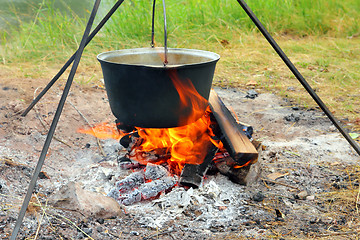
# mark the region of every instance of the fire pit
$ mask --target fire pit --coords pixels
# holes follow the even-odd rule
[[[158,197],[161,192],[170,191],[176,184],[188,188],[198,188],[207,172],[220,172],[236,183],[245,184],[245,179],[251,165],[257,161],[259,146],[251,143],[252,128],[238,123],[214,91],[211,91],[207,109],[204,115],[196,121],[184,126],[173,128],[144,128],[136,127],[124,129],[123,124],[117,124],[117,133],[114,125],[108,126],[101,124],[91,129],[83,129],[79,132],[106,137],[104,133],[109,132],[107,137],[117,139],[123,147],[127,149],[125,156],[119,158],[118,162],[121,168],[134,169],[134,173],[116,183],[109,195],[122,204],[129,205],[142,200],[146,200]]]

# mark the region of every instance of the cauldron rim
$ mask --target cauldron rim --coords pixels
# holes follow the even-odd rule
[[[153,54],[155,53],[160,55],[164,53],[164,47],[156,47],[154,48],[137,48],[116,50],[104,52],[97,55],[97,59],[108,63],[121,65],[128,66],[137,66],[155,68],[174,68],[194,66],[203,64],[216,62],[220,59],[220,55],[216,53],[208,51],[195,49],[177,48],[168,48],[168,56],[175,54],[187,55],[200,58],[207,59],[205,60],[196,62],[179,64],[171,64],[171,61],[169,61],[169,64],[165,66],[162,64],[156,65],[152,64],[140,63],[122,63],[114,61],[108,60],[110,58],[125,56],[134,55],[149,54]]]

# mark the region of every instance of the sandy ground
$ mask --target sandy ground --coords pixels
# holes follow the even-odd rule
[[[317,238],[346,239],[356,237],[360,227],[356,200],[359,186],[359,157],[319,109],[303,109],[295,106],[289,101],[261,91],[255,99],[245,98],[247,90],[235,89],[215,89],[223,100],[236,114],[240,120],[253,126],[255,139],[262,141],[264,148],[261,158],[262,179],[273,178],[273,182],[263,180],[244,186],[233,183],[223,175],[208,176],[200,189],[185,190],[179,187],[155,200],[142,202],[126,207],[124,216],[113,219],[101,219],[93,217],[86,217],[80,213],[47,208],[45,217],[40,221],[43,212],[38,209],[27,214],[19,234],[21,239],[34,237],[38,231],[37,239],[81,239],[90,236],[94,239],[263,239],[271,238],[280,239],[300,239]],[[77,129],[87,124],[79,114],[79,110],[90,123],[95,123],[114,120],[104,90],[96,86],[79,86],[74,84],[59,123],[51,146],[42,170],[50,177],[38,180],[36,191],[42,205],[62,186],[71,181],[79,182],[88,190],[106,194],[116,181],[130,174],[129,170],[119,170],[116,159],[125,152],[115,140],[100,140],[107,157],[101,154],[94,137],[77,133]],[[53,88],[25,118],[18,114],[41,89],[41,80],[0,80],[0,191],[1,195],[0,228],[0,239],[6,239],[13,229],[22,200],[25,195],[33,170],[37,162],[62,91],[63,84],[56,84]]]

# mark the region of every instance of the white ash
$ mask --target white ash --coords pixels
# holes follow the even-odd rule
[[[177,187],[167,194],[161,196],[157,199],[150,202],[141,202],[127,207],[127,211],[136,213],[139,217],[138,223],[143,225],[143,227],[160,228],[170,220],[181,217],[184,215],[193,215],[192,221],[188,222],[189,227],[199,229],[208,229],[216,227],[221,227],[221,225],[229,225],[233,220],[248,221],[247,212],[248,210],[247,203],[250,199],[250,195],[244,192],[245,187],[232,183],[227,177],[220,175],[215,176],[210,176],[199,189],[191,189],[186,190],[180,187]]]
[[[145,172],[142,170],[135,172],[121,180],[116,183],[114,188],[109,191],[108,195],[116,200],[121,204],[125,205],[129,205],[133,204],[142,200],[147,200],[156,197],[163,192],[170,189],[176,185],[178,180],[176,176],[169,176],[169,174],[165,167],[161,166],[162,165],[147,164]]]
[[[159,179],[169,174],[166,168],[160,165],[153,164],[149,163],[146,167],[145,176],[146,179],[151,180]]]
[[[108,140],[104,141],[103,147],[103,151],[104,151],[106,155],[111,156],[115,156],[117,155],[113,154],[119,152],[122,148],[122,147],[118,142],[117,140],[113,139],[106,139]]]
[[[135,172],[123,179],[117,182],[116,181],[115,189],[121,193],[123,192],[127,192],[137,187],[138,187],[145,182],[145,176],[143,171],[137,171],[139,172]]]
[[[154,198],[160,194],[171,188],[177,183],[177,179],[174,177],[163,177],[165,178],[155,180],[145,183],[142,185],[137,189],[135,189],[129,193],[125,194],[119,194],[118,201],[118,202],[127,206],[133,204],[142,200],[148,200]]]
[[[143,184],[139,189],[142,195],[142,198],[146,200],[157,196],[159,193],[172,188],[172,187],[176,185],[177,181],[177,179],[174,175],[174,177],[168,176],[169,177],[164,177],[160,179],[154,180],[150,182]]]

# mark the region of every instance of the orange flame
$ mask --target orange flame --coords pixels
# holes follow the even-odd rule
[[[182,127],[158,129],[147,129],[137,128],[142,141],[141,145],[129,156],[143,164],[148,163],[142,157],[144,152],[151,152],[159,149],[163,149],[163,154],[165,155],[169,154],[170,157],[166,159],[166,161],[172,169],[170,170],[176,174],[180,174],[185,164],[201,164],[207,153],[208,149],[208,145],[213,144],[219,147],[222,147],[221,143],[212,139],[214,135],[210,126],[211,122],[210,117],[210,109],[208,109],[203,117],[195,122]]]
[[[222,149],[222,142],[211,139],[214,135],[210,126],[211,122],[210,115],[211,111],[207,100],[199,94],[192,83],[189,79],[181,80],[177,75],[176,70],[170,70],[169,73],[172,81],[179,94],[181,104],[179,110],[179,114],[189,110],[191,114],[186,113],[186,118],[180,119],[180,125],[188,124],[187,125],[173,128],[142,128],[136,127],[141,140],[132,150],[129,154],[130,158],[139,162],[145,165],[150,161],[149,154],[161,155],[161,157],[156,159],[154,163],[160,164],[167,162],[172,173],[180,174],[185,164],[201,164],[206,156],[209,146],[212,144]],[[115,124],[97,124],[94,128],[86,129],[80,129],[79,132],[93,135],[99,138],[110,138],[119,139],[125,134],[121,132],[118,134]]]
[[[180,125],[183,125],[193,123],[203,115],[204,115],[205,111],[204,111],[208,105],[208,100],[201,96],[197,91],[190,79],[180,79],[177,73],[175,68],[169,71],[170,77],[179,95],[180,101],[181,102],[180,107],[180,113],[186,110],[190,110],[191,111],[188,117],[180,119]]]
[[[85,129],[84,128],[78,129],[78,131],[76,132],[92,135],[100,139],[108,139],[110,138],[118,140],[122,137],[126,135],[127,134],[117,130],[115,122],[114,124],[107,123],[109,122],[103,122],[105,123],[100,123],[95,125],[95,126]]]

